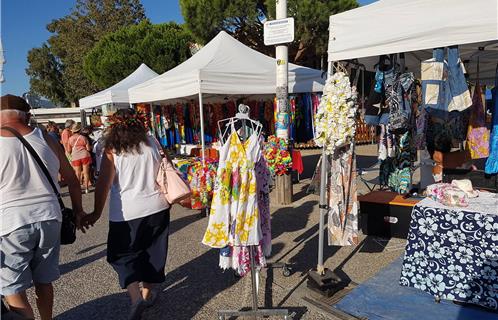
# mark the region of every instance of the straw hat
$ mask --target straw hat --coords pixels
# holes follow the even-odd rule
[[[456,187],[465,192],[469,198],[473,198],[478,197],[478,193],[475,189],[474,191],[471,180],[467,179],[464,179],[460,180],[452,180],[452,181],[451,185]]]
[[[81,125],[80,123],[76,123],[72,125],[71,129],[70,129],[72,133],[76,133],[80,131],[81,129]]]

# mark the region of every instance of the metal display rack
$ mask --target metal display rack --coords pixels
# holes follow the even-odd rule
[[[291,319],[288,309],[258,309],[258,299],[257,276],[258,270],[256,270],[254,246],[249,246],[249,250],[251,271],[252,302],[252,306],[251,310],[244,311],[238,310],[218,310],[218,316],[220,320],[224,320],[228,317],[252,317],[256,320],[258,317],[277,316],[283,316],[283,320],[287,320]],[[239,112],[235,118],[239,118],[242,123],[241,138],[244,139],[247,137],[247,121],[255,121],[248,118],[248,115],[250,110],[249,106],[241,104],[238,108]],[[288,276],[290,273],[286,264],[275,264],[270,267],[282,267],[284,276]]]

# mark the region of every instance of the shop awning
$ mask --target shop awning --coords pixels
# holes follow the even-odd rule
[[[359,59],[370,71],[379,60],[373,57],[385,54],[406,53],[406,64],[410,71],[416,72],[420,70],[420,61],[431,57],[433,48],[455,45],[459,45],[461,49],[461,57],[464,62],[471,77],[476,77],[477,60],[480,60],[480,79],[486,81],[494,79],[495,68],[498,61],[498,1],[492,0],[381,0],[369,5],[330,16],[330,32],[328,52],[329,61],[337,61],[371,57],[367,59]]]
[[[276,60],[246,46],[223,31],[188,60],[156,78],[130,88],[129,93],[131,103],[166,101],[184,97],[196,96],[200,92],[213,95],[242,95],[275,94],[276,70]],[[289,64],[289,93],[318,92],[323,90],[324,79],[321,71],[292,64]]]
[[[145,64],[142,63],[136,70],[127,77],[109,88],[79,100],[80,109],[90,109],[107,104],[113,103],[118,104],[128,104],[129,102],[128,89],[131,87],[149,80],[158,76],[158,74],[151,69]]]

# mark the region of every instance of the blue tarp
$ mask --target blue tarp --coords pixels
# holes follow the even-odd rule
[[[372,278],[360,285],[333,307],[349,314],[360,318],[365,317],[370,320],[424,320],[428,319],[433,320],[498,320],[498,313],[470,306],[457,305],[450,301],[441,301],[441,303],[436,303],[434,297],[420,290],[399,285],[399,280],[402,261],[400,258],[382,270]]]

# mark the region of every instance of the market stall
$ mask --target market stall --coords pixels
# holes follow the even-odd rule
[[[424,153],[431,154],[436,168],[442,160],[434,157],[443,144],[450,147],[454,140],[459,140],[472,159],[486,159],[493,150],[489,135],[495,127],[485,121],[485,108],[480,85],[493,85],[497,79],[498,47],[498,3],[494,0],[465,1],[395,0],[381,0],[369,5],[348,11],[330,17],[329,60],[329,75],[339,72],[344,60],[375,72],[374,83],[367,102],[373,110],[369,124],[380,127],[379,156],[381,162],[380,181],[395,192],[406,194],[411,188],[411,174],[415,163],[414,145]],[[442,205],[437,197],[438,202],[428,199],[415,204],[411,218],[410,230],[401,284],[418,287],[440,298],[460,300],[496,309],[495,289],[490,286],[490,273],[497,273],[496,254],[490,248],[495,232],[494,228],[498,205],[496,195],[478,192],[477,199],[467,200],[460,192],[444,186],[443,199],[463,199],[459,207],[454,203]],[[333,216],[334,207],[330,205],[331,194],[326,195],[327,181],[327,161],[322,161],[321,226],[325,215]],[[318,285],[323,284],[325,277],[334,278],[323,271],[323,248],[319,248],[317,273],[322,277],[314,277]],[[341,225],[346,229],[348,220],[355,219],[346,206],[342,211]],[[384,215],[382,223],[397,223],[398,220]],[[495,113],[493,124],[497,120],[495,103],[489,110]],[[443,133],[448,137],[441,144]],[[434,178],[442,178],[434,172]],[[432,170],[433,163],[426,166]],[[422,157],[422,166],[426,165]]]
[[[120,105],[128,107],[130,102],[128,94],[128,89],[136,85],[144,82],[158,76],[158,74],[148,67],[146,64],[142,63],[133,73],[114,85],[106,89],[89,96],[83,98],[79,100],[80,110],[89,110],[106,105]]]
[[[198,121],[200,129],[200,139],[202,150],[205,150],[205,125],[206,125],[204,108],[206,103],[224,103],[228,100],[235,100],[239,98],[250,100],[261,101],[261,96],[272,99],[275,93],[276,60],[258,52],[244,45],[223,31],[213,39],[187,61],[159,76],[129,89],[130,103],[171,104],[196,102],[198,107]],[[324,80],[321,71],[292,64],[289,64],[289,81],[288,85],[289,93],[301,93],[322,92]]]

